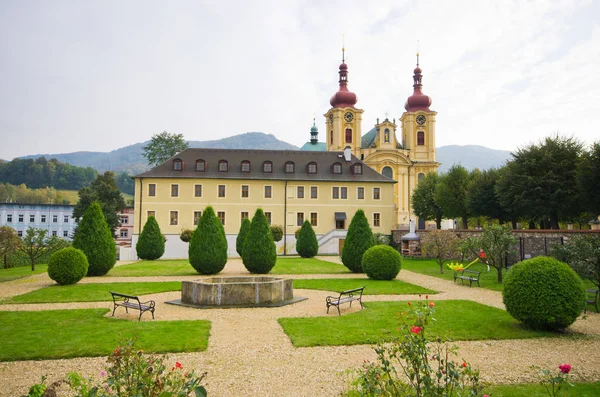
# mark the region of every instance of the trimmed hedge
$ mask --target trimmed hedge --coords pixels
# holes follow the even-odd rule
[[[141,259],[146,260],[155,260],[160,258],[164,254],[165,248],[165,239],[161,232],[160,228],[154,216],[149,216],[136,245],[137,256]]]
[[[358,209],[353,217],[348,230],[341,257],[342,263],[351,271],[355,273],[363,273],[362,263],[362,259],[365,252],[370,248],[375,245],[375,240],[367,219],[362,209]]]
[[[268,222],[261,208],[258,208],[252,220],[251,225],[245,240],[242,258],[244,265],[250,273],[261,274],[265,274],[269,273],[276,263],[277,257],[275,245]]]
[[[363,255],[362,264],[362,268],[369,278],[377,280],[393,280],[397,276],[401,269],[401,254],[393,248],[385,245],[376,245],[367,250]]]
[[[550,257],[537,257],[519,263],[512,267],[504,279],[503,299],[507,312],[516,319],[535,329],[549,329],[553,330],[565,328],[572,324],[583,311],[585,304],[585,289],[582,281],[576,273],[566,264]]]
[[[246,218],[242,221],[238,235],[236,239],[236,252],[242,257],[244,245],[247,234],[250,229],[251,223],[250,219]]]
[[[74,237],[73,247],[82,250],[86,256],[89,264],[87,276],[101,276],[106,274],[112,269],[116,262],[116,245],[109,227],[105,219],[100,206],[98,202],[94,202],[88,207],[79,223],[77,230]]]
[[[318,242],[314,231],[309,221],[305,221],[302,226],[296,243],[296,250],[301,257],[306,258],[311,258],[317,255],[318,251]]]
[[[53,254],[52,254],[48,262],[48,274],[51,279],[62,285],[74,284],[81,280],[87,273],[89,265],[87,258],[82,250],[70,247],[59,250]]]
[[[203,213],[196,229],[189,244],[188,250],[189,262],[199,274],[208,275],[216,274],[223,270],[227,261],[227,254],[228,246],[223,226],[220,221],[216,216],[212,207],[208,206]]]

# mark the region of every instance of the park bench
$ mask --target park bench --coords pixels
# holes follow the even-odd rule
[[[127,313],[130,308],[135,310],[139,310],[140,314],[138,320],[139,322],[141,319],[141,317],[144,312],[148,311],[152,313],[152,317],[154,320],[155,301],[150,300],[146,302],[141,302],[137,296],[133,296],[110,291],[112,296],[114,305],[112,316],[114,316],[115,311],[117,307],[121,306],[125,308]]]
[[[329,307],[333,306],[337,307],[338,313],[341,316],[339,305],[345,303],[349,303],[351,308],[352,301],[357,300],[363,309],[362,301],[362,297],[363,291],[365,287],[362,287],[349,290],[341,291],[339,296],[327,296],[326,298],[327,314],[329,311]]]
[[[464,281],[469,281],[469,286],[471,287],[473,283],[477,283],[478,286],[480,286],[479,282],[480,274],[482,273],[474,270],[466,269],[464,269],[462,270],[455,271],[454,276],[454,282],[456,283],[457,280],[460,280],[462,285],[463,283],[464,285]]]
[[[600,296],[600,290],[596,289],[587,289],[586,292],[587,295],[586,300],[586,306],[584,310],[585,314],[587,311],[587,305],[594,305],[597,313],[598,311],[598,304]]]

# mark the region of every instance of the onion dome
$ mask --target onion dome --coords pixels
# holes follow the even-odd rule
[[[406,100],[405,107],[406,111],[420,111],[418,110],[430,111],[429,106],[431,105],[432,101],[430,97],[422,93],[422,71],[419,65],[419,55],[417,52],[417,66],[414,70],[414,74],[413,78],[414,82],[413,86],[414,90],[413,94]]]
[[[330,102],[331,106],[340,108],[345,107],[353,107],[357,102],[357,95],[349,91],[347,85],[348,67],[345,63],[344,54],[344,48],[343,51],[343,57],[342,62],[339,67],[339,87],[338,91],[331,97]]]
[[[315,119],[313,119],[313,125],[310,132],[311,134],[311,143],[316,144],[318,141],[318,128],[317,128]]]

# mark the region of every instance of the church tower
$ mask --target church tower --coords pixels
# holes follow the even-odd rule
[[[331,109],[324,115],[326,119],[326,137],[327,151],[343,151],[346,147],[350,148],[355,156],[360,157],[361,141],[362,134],[361,127],[363,109],[354,108],[357,102],[357,95],[348,90],[348,67],[345,62],[345,50],[343,49],[342,62],[339,67],[339,90],[330,98]]]

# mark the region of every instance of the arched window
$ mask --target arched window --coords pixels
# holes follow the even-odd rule
[[[245,173],[249,173],[250,171],[251,165],[250,161],[245,160],[241,162],[241,172]]]
[[[289,161],[285,163],[285,172],[288,173],[294,173],[295,171],[294,166],[294,162]]]
[[[393,178],[393,171],[391,167],[387,166],[382,169],[382,175],[391,178]]]
[[[272,167],[273,163],[270,161],[265,161],[263,164],[263,172],[266,173],[272,173]]]
[[[384,132],[384,141],[385,143],[389,143],[390,141],[390,131],[387,127]]]
[[[352,167],[354,175],[355,174],[361,174],[363,173],[363,169],[362,164],[356,164]]]
[[[424,133],[423,131],[419,131],[417,134],[417,145],[425,145],[425,140]]]
[[[346,143],[352,143],[352,129],[349,129],[349,128],[345,130],[345,139]]]
[[[206,168],[206,164],[204,160],[200,159],[198,160],[196,160],[196,165],[195,170],[199,172],[205,172]]]
[[[342,172],[342,167],[341,163],[337,162],[332,165],[332,172],[335,174],[341,174]]]
[[[219,163],[219,171],[222,172],[227,172],[228,170],[228,162],[225,160],[220,160]]]
[[[183,163],[181,159],[174,159],[173,162],[173,170],[176,171],[182,171],[183,165]]]
[[[425,175],[424,173],[419,173],[417,178],[418,180],[418,182],[420,182],[424,179]]]
[[[330,131],[330,135],[329,133],[330,139],[330,144],[333,144],[333,131]]]
[[[316,174],[317,172],[317,165],[315,162],[311,162],[307,164],[307,172],[310,174]]]

